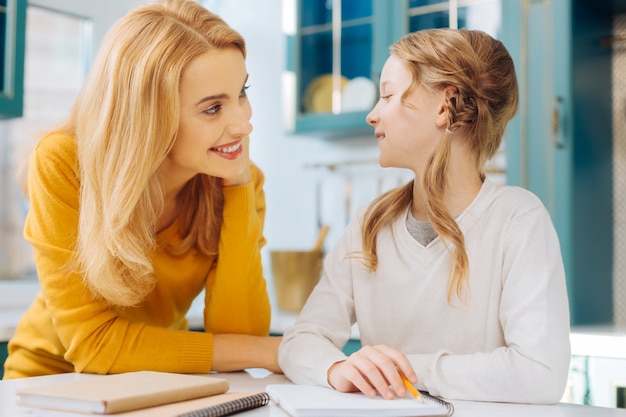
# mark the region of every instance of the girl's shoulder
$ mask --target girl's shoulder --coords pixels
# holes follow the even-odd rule
[[[532,192],[520,186],[497,184],[491,182],[485,181],[484,188],[483,198],[489,205],[498,207],[502,209],[508,209],[520,213],[540,209],[546,209],[540,198]]]

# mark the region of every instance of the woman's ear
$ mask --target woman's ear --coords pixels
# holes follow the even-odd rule
[[[458,89],[454,86],[450,85],[445,88],[442,92],[442,101],[438,110],[436,122],[437,126],[444,128],[448,127],[451,122],[452,122],[449,118],[448,110],[450,106],[455,106],[454,102],[458,96]]]

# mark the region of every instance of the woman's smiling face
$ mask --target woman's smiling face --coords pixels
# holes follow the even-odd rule
[[[183,72],[180,84],[180,118],[178,132],[174,143],[164,163],[164,170],[171,179],[175,178],[183,183],[199,173],[226,179],[235,177],[249,166],[249,135],[252,130],[251,119],[251,107],[246,93],[247,71],[242,53],[236,48],[212,50],[194,59]]]

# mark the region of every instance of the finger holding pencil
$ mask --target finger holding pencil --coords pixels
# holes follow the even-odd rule
[[[404,385],[407,390],[417,401],[422,402],[423,402],[423,398],[419,391],[415,388],[401,371],[399,371],[400,376]]]
[[[327,379],[330,386],[339,392],[352,392],[359,391],[372,398],[379,394],[384,398],[390,400],[401,397],[405,397],[408,390],[419,401],[422,396],[411,383],[417,382],[417,378],[409,360],[405,354],[397,350],[384,345],[368,346],[367,345],[350,355],[347,359],[334,363],[327,371]]]

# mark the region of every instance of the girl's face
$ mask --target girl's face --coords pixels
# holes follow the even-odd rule
[[[401,98],[403,94],[412,83],[412,75],[404,61],[393,54],[387,60],[382,70],[380,82],[380,99],[366,118],[367,122],[374,127],[380,153],[379,162],[381,166],[412,169],[418,176],[422,174],[424,163],[433,152],[446,127],[447,120],[445,116],[445,96],[443,92],[433,92],[420,85],[415,88],[406,99],[406,103],[402,102]]]
[[[212,50],[194,59],[183,72],[180,84],[180,114],[179,129],[174,143],[164,163],[164,171],[169,179],[183,184],[197,174],[204,174],[225,179],[234,178],[249,167],[249,135],[252,130],[251,119],[251,107],[246,93],[247,71],[242,53],[237,48]]]

